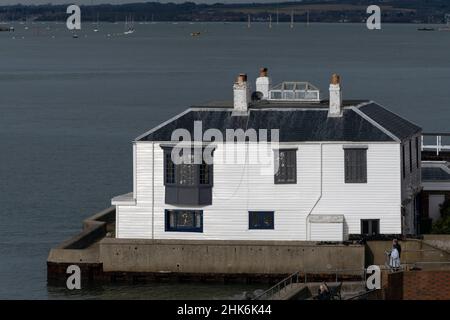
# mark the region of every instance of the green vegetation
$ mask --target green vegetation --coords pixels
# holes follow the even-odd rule
[[[450,234],[450,199],[446,199],[442,205],[440,210],[441,214],[441,218],[434,222],[432,228],[432,233],[435,234]]]

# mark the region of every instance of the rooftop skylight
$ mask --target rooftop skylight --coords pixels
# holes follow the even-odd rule
[[[315,101],[320,101],[320,93],[319,89],[308,82],[283,82],[271,88],[269,92],[269,100],[288,101],[304,101],[308,102]]]

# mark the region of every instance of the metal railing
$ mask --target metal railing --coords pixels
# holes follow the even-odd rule
[[[281,292],[286,291],[286,288],[290,285],[294,283],[299,283],[300,272],[295,272],[286,278],[282,280],[259,295],[254,298],[254,300],[268,300],[277,294],[281,294]]]
[[[366,298],[374,292],[375,292],[379,289],[371,289],[373,290],[368,290],[366,291],[355,295],[347,298],[346,300],[364,300],[362,299]]]
[[[443,137],[450,137],[450,132],[446,133],[422,133],[421,142],[421,150],[424,151],[435,151],[437,156],[438,155],[443,151],[450,151],[450,141],[449,144],[444,144],[443,141]],[[425,137],[435,137],[435,144],[426,144],[424,136]]]
[[[365,267],[360,269],[334,269],[303,271],[298,271],[294,273],[282,280],[277,283],[259,295],[254,298],[254,300],[269,300],[275,296],[280,295],[287,292],[289,286],[296,283],[301,283],[306,284],[308,281],[308,275],[314,279],[317,275],[324,275],[333,276],[336,283],[339,281],[339,275],[344,276],[357,276],[361,278],[361,281],[365,283],[366,275],[366,271]]]

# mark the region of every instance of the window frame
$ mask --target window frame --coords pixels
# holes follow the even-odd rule
[[[254,211],[248,211],[248,229],[251,230],[274,230],[275,228],[275,211],[258,211],[252,210]],[[255,223],[252,223],[252,217],[259,214],[262,215],[270,214],[271,216],[271,225],[267,227],[264,227],[260,222],[263,220],[263,217],[259,217],[256,219],[262,220],[258,221],[259,225],[255,227]]]
[[[344,146],[344,184],[368,184],[368,151],[367,153],[368,147],[366,146],[353,146]],[[364,152],[364,166],[359,165],[357,166],[352,164],[350,157],[352,151],[359,151]],[[362,178],[357,177],[353,177],[352,173],[353,174],[357,175],[359,169],[363,174]],[[356,158],[353,162],[360,160]]]
[[[280,149],[276,149],[274,153],[275,161],[274,165],[278,165],[278,171],[274,173],[274,184],[297,184],[297,153],[298,149],[296,148],[282,148]],[[278,174],[278,173],[281,169],[281,166],[279,165],[280,161],[280,153],[284,152],[288,155],[290,153],[294,154],[293,155],[293,164],[288,164],[290,158],[288,157],[286,161],[287,161],[286,172],[286,177],[282,180]],[[293,179],[289,179],[289,169],[293,169],[294,175]]]
[[[362,235],[366,235],[370,236],[382,234],[380,232],[380,219],[360,219],[360,234]],[[373,222],[376,221],[377,223],[377,233],[374,234],[373,232],[371,233],[364,233],[363,230],[363,224],[364,222],[368,222],[368,231],[373,231]]]
[[[213,187],[213,170],[214,164],[206,164],[203,159],[201,164],[174,164],[171,159],[171,153],[174,147],[174,146],[167,147],[163,146],[162,148],[164,153],[163,162],[163,169],[164,175],[163,177],[164,185],[167,186],[183,188],[192,188]],[[186,170],[185,166],[194,166],[190,168],[192,177],[192,183],[188,184],[182,184],[180,183],[183,170]],[[201,166],[206,166],[208,169],[208,183],[201,183]],[[169,170],[169,160],[174,174],[173,181],[175,182],[169,182],[167,178],[167,174]],[[192,156],[194,153],[194,148],[192,148]],[[202,152],[203,153],[203,147]]]
[[[168,232],[190,232],[203,233],[203,210],[180,209],[166,209],[164,218],[165,224],[165,231]],[[170,224],[170,215],[173,213],[177,215],[179,214],[186,213],[184,212],[188,212],[194,215],[193,220],[193,227],[177,227],[179,226],[171,227]],[[199,216],[200,222],[199,220],[200,227],[195,227],[197,224],[197,216]],[[175,221],[177,221],[178,217],[177,218],[176,216]]]

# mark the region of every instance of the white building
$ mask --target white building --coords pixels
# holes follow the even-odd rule
[[[420,128],[372,101],[343,101],[339,76],[334,75],[330,85],[330,100],[321,100],[319,90],[307,82],[286,82],[272,87],[265,68],[256,81],[257,92],[250,94],[246,75],[240,75],[234,86],[234,102],[229,105],[210,105],[190,108],[139,137],[133,142],[133,192],[113,198],[111,203],[116,206],[116,237],[136,239],[179,239],[343,241],[351,234],[414,234],[416,230],[417,211],[416,197],[420,189]],[[269,139],[259,138],[256,143],[214,140],[213,164],[174,164],[171,155],[172,149],[179,141],[171,136],[177,128],[185,134],[198,137],[199,123],[202,132],[225,137],[233,130],[267,130]],[[192,145],[201,152],[212,139],[206,134]],[[245,160],[239,164],[226,158],[234,150]],[[266,151],[257,164],[249,158],[262,150]],[[270,134],[279,129],[279,145],[274,145],[275,138]]]

